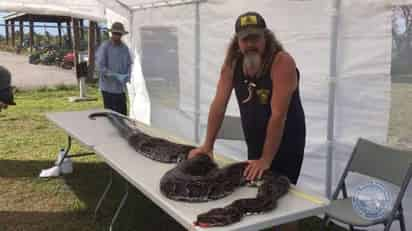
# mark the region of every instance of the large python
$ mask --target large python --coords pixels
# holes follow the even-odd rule
[[[173,143],[167,140],[160,138],[153,137],[146,134],[141,131],[134,126],[134,121],[122,115],[110,112],[97,112],[89,115],[90,120],[96,117],[101,116],[107,117],[111,122],[119,131],[120,133],[136,151],[149,158],[160,162],[169,163],[176,163],[186,159],[188,154],[191,149],[195,148],[194,146],[178,144]]]
[[[199,155],[191,159],[187,159],[189,151],[196,147],[192,146],[174,143],[165,139],[153,137],[145,134],[134,126],[134,122],[128,118],[112,112],[97,112],[89,115],[90,120],[98,116],[103,116],[108,118],[121,134],[136,151],[153,160],[169,163],[178,163],[176,167],[170,170],[161,178],[160,187],[162,194],[171,199],[176,200],[195,202],[203,202],[218,199],[226,196],[232,193],[237,187],[242,186],[248,183],[242,174],[248,162],[242,162],[236,163],[220,168],[217,165],[208,155]],[[216,208],[197,216],[196,225],[204,227],[222,226],[234,223],[240,221],[244,215],[267,212],[275,208],[278,199],[287,193],[290,186],[290,182],[288,178],[282,175],[274,174],[270,171],[265,171],[263,175],[255,198],[240,199],[222,208]]]

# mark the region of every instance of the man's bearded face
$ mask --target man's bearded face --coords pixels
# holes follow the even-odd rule
[[[264,52],[265,44],[265,40],[263,35],[250,35],[238,40],[240,50],[244,56],[243,65],[243,69],[245,74],[249,76],[255,76],[262,64],[262,56]]]
[[[261,55],[256,51],[249,51],[244,54],[243,65],[244,70],[245,74],[246,74],[252,77],[253,76],[255,76],[257,72],[258,72],[262,62]]]

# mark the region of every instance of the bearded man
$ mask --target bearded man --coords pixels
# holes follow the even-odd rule
[[[243,130],[248,150],[248,165],[243,173],[247,180],[254,180],[261,177],[264,170],[270,170],[287,176],[293,184],[297,183],[303,159],[306,135],[305,117],[299,93],[299,84],[300,76],[294,60],[290,54],[286,52],[271,30],[267,28],[264,18],[256,12],[247,12],[238,17],[235,24],[235,34],[229,46],[221,71],[220,78],[218,82],[216,94],[210,107],[208,118],[207,133],[203,145],[191,151],[188,158],[201,154],[209,154],[213,159],[213,149],[217,134],[221,126],[229,99],[234,88],[239,107]],[[283,225],[281,230],[298,230],[297,223]]]

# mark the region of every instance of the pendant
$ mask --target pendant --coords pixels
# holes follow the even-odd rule
[[[248,85],[248,97],[242,101],[242,103],[246,103],[250,101],[253,97],[253,90],[256,86],[256,84],[252,82],[249,82]]]

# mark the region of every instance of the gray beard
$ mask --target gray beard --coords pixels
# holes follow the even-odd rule
[[[243,64],[243,68],[245,73],[248,74],[249,72],[249,75],[254,76],[256,75],[261,65],[261,58],[258,52],[248,52],[244,55]]]

